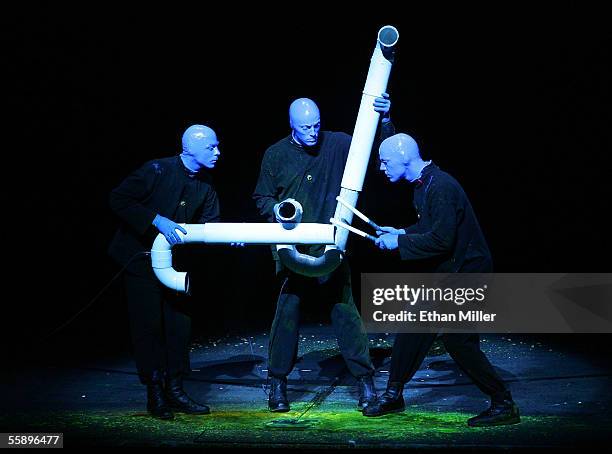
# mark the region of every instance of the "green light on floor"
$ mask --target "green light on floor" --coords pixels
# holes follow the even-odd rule
[[[576,416],[523,416],[521,424],[486,428],[469,428],[465,421],[474,414],[428,410],[415,406],[408,407],[405,412],[367,419],[351,405],[340,402],[326,403],[301,415],[309,402],[292,402],[292,411],[281,414],[268,412],[265,407],[251,407],[241,404],[212,407],[212,414],[203,416],[177,414],[173,421],[161,421],[150,417],[144,412],[103,411],[47,412],[11,416],[11,427],[32,428],[42,432],[63,432],[67,441],[73,436],[88,440],[99,440],[109,444],[166,444],[187,445],[210,444],[233,444],[308,445],[314,444],[364,446],[375,444],[389,445],[432,444],[432,445],[498,443],[502,445],[538,445],[553,441],[557,444],[565,437],[588,437],[593,435],[593,426]],[[8,419],[0,417],[3,427],[7,426]],[[296,424],[286,422],[286,420],[298,420]]]

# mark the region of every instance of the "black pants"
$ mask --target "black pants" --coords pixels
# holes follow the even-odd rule
[[[482,392],[490,396],[495,401],[506,399],[511,399],[510,393],[505,385],[489,361],[480,348],[479,334],[468,333],[466,334],[443,334],[441,338],[449,354],[458,365],[474,382]],[[389,382],[398,382],[405,383],[409,382],[419,368],[436,337],[435,333],[416,334],[412,333],[398,333],[395,338],[392,353]]]
[[[136,364],[141,382],[146,384],[150,379],[153,371],[159,371],[170,377],[186,376],[190,371],[189,351],[190,341],[191,318],[186,312],[187,301],[185,296],[176,294],[162,285],[152,273],[143,275],[126,272],[124,279],[127,298],[133,348]]]
[[[329,275],[318,278],[309,278],[290,272],[277,261],[277,274],[282,284],[270,335],[269,352],[269,375],[277,377],[286,377],[294,367],[297,358],[299,334],[300,304],[309,297],[319,298],[324,307],[331,311],[331,322],[342,354],[351,373],[356,377],[374,374],[374,368],[369,355],[368,338],[359,313],[354,303],[352,295],[350,269],[344,260],[339,268]]]

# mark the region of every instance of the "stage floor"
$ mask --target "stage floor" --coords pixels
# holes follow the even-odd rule
[[[538,336],[483,335],[482,347],[509,385],[521,410],[522,422],[517,425],[493,428],[468,428],[465,420],[486,408],[488,401],[445,353],[433,350],[416,376],[404,392],[407,406],[406,412],[368,419],[357,412],[355,382],[344,365],[330,327],[312,324],[302,328],[298,364],[289,378],[290,413],[278,414],[268,412],[265,390],[267,367],[267,333],[261,332],[196,342],[192,352],[192,373],[184,385],[191,397],[211,406],[212,414],[204,416],[177,415],[174,421],[159,421],[147,416],[145,409],[146,389],[140,384],[129,356],[57,366],[36,366],[37,358],[32,357],[32,367],[18,371],[1,384],[2,414],[0,418],[0,432],[63,432],[65,447],[78,445],[133,446],[185,446],[339,448],[445,448],[454,449],[532,447],[567,448],[605,444],[612,430],[611,403],[612,371],[607,357],[538,340]],[[376,386],[380,393],[386,384],[392,335],[370,335],[370,346],[377,365]],[[291,420],[285,424],[276,424],[274,420]]]

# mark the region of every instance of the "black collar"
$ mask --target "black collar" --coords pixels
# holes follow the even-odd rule
[[[178,155],[177,158],[180,166],[186,175],[190,178],[195,178],[198,174],[198,172],[195,172],[186,167],[180,155]]]
[[[422,169],[420,177],[415,180],[412,182],[415,186],[415,188],[417,188],[421,187],[424,183],[424,182],[430,175],[434,170],[438,169],[438,166],[433,163],[433,161],[432,160],[429,164]]]
[[[292,133],[288,136],[289,143],[294,147],[301,151],[303,151],[310,155],[316,156],[319,152],[322,143],[324,138],[324,131],[320,131],[318,140],[316,144],[310,147],[306,147],[295,140]]]

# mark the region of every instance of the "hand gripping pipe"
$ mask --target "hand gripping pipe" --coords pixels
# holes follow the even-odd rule
[[[306,223],[302,224],[287,222],[286,224],[262,223],[217,223],[195,224],[180,224],[187,232],[187,236],[177,230],[176,232],[181,238],[184,244],[198,242],[210,244],[222,244],[239,243],[268,245],[282,243],[307,245],[320,244],[330,245],[334,243],[334,226],[325,224]],[[159,234],[154,241],[151,252],[152,266],[155,274],[162,284],[179,292],[189,292],[189,279],[187,273],[174,270],[172,264],[172,248],[163,235]]]
[[[356,207],[358,196],[362,188],[378,124],[380,114],[373,109],[373,100],[386,91],[392,65],[392,57],[395,46],[399,38],[399,33],[395,27],[387,25],[381,28],[378,33],[377,43],[372,56],[363,92],[347,161],[343,175],[339,197],[349,206]],[[329,273],[339,266],[342,259],[342,254],[345,250],[349,231],[338,227],[335,234],[335,244],[331,246],[326,246],[324,255],[317,258],[304,254],[299,253],[294,246],[286,245],[277,245],[278,254],[283,264],[288,268],[296,273],[311,277],[324,275]],[[351,224],[354,212],[339,202],[335,210],[334,218],[346,224]]]

